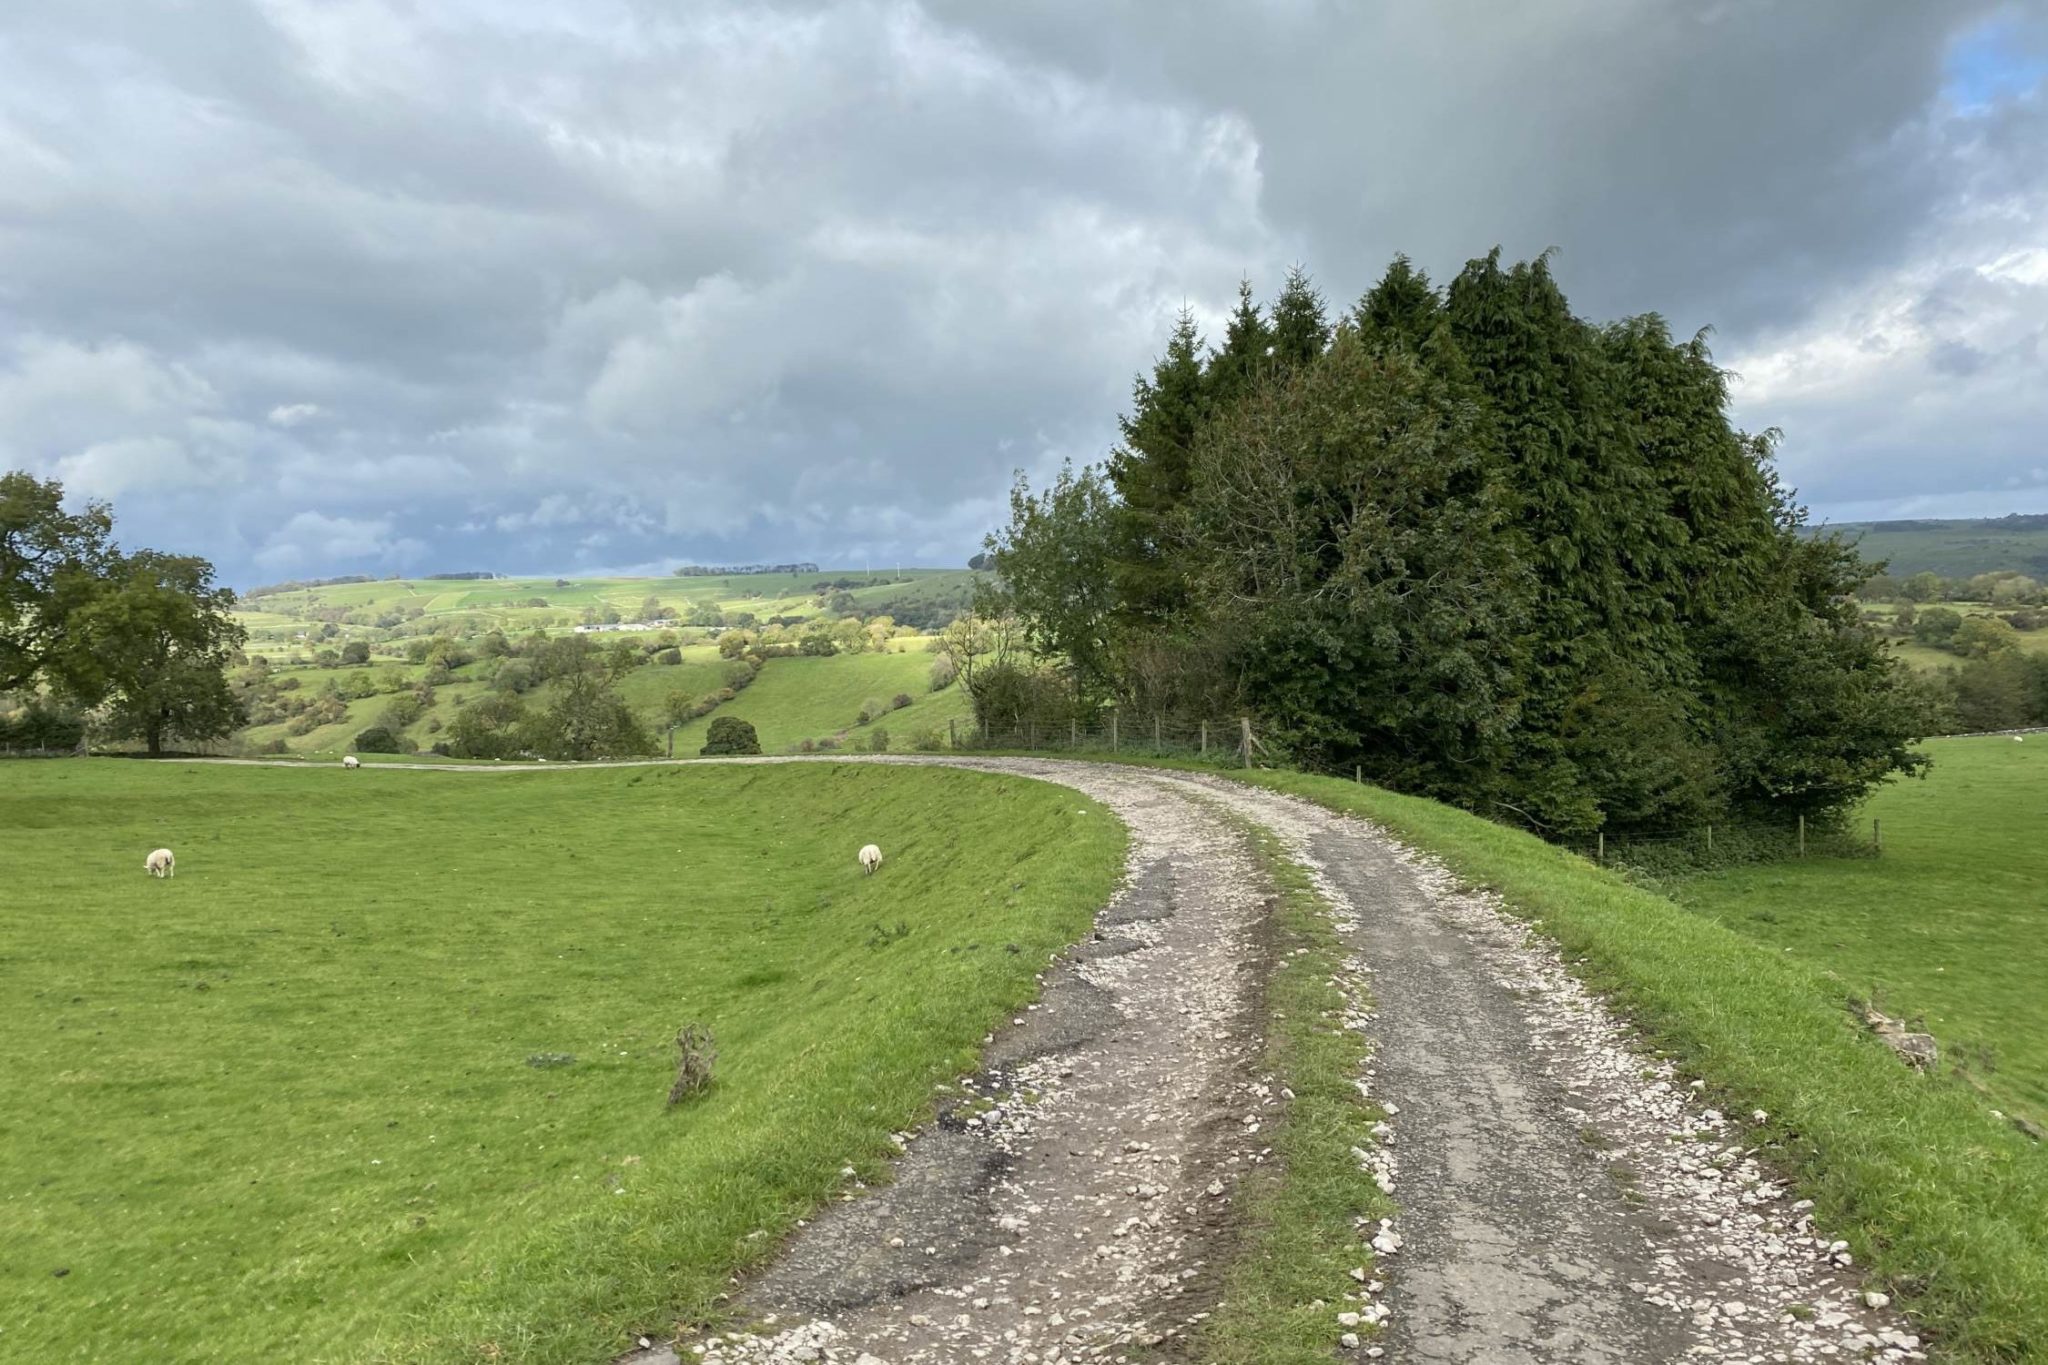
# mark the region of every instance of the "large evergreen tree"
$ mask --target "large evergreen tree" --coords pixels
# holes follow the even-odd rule
[[[1548,833],[1661,828],[1721,817],[1829,816],[1890,775],[1919,769],[1910,745],[1933,721],[1930,703],[1858,617],[1851,597],[1868,572],[1850,547],[1801,534],[1802,515],[1771,472],[1771,435],[1747,436],[1729,421],[1726,382],[1700,335],[1676,344],[1655,314],[1596,328],[1572,314],[1544,259],[1507,267],[1496,252],[1471,262],[1443,292],[1401,257],[1333,330],[1308,275],[1297,268],[1267,315],[1244,285],[1219,347],[1197,366],[1200,337],[1184,315],[1150,379],[1141,381],[1105,488],[1070,479],[1044,497],[1016,500],[1001,564],[1030,589],[1010,599],[1037,650],[1063,654],[1084,690],[1200,719],[1243,706],[1298,757],[1529,821]]]
[[[1137,622],[1160,623],[1173,619],[1186,603],[1185,577],[1172,552],[1171,537],[1175,513],[1188,494],[1190,453],[1208,408],[1201,354],[1202,341],[1192,311],[1181,310],[1165,351],[1149,379],[1140,376],[1135,385],[1132,412],[1121,420],[1123,443],[1112,453],[1106,472],[1120,503],[1114,517],[1113,571],[1123,617]]]

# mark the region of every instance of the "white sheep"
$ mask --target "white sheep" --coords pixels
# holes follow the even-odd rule
[[[172,851],[167,848],[160,848],[151,852],[147,857],[145,865],[146,871],[149,875],[165,878],[174,876],[175,860]]]
[[[882,850],[876,845],[871,843],[864,846],[859,850],[858,859],[866,875],[872,875],[880,866],[883,860]]]
[[[353,755],[348,755],[343,758],[342,763],[343,769],[354,770],[361,766],[359,759]]]

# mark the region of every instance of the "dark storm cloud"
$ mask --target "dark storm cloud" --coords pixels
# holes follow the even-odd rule
[[[1505,7],[1476,0],[1243,5],[929,5],[403,4],[396,0],[232,0],[181,8],[86,0],[18,0],[0,15],[0,457],[113,499],[133,538],[210,553],[236,581],[301,573],[476,568],[551,570],[732,558],[958,563],[999,515],[1010,470],[1101,457],[1136,372],[1183,301],[1214,327],[1243,273],[1267,292],[1297,259],[1341,302],[1401,249],[1442,277],[1496,242],[1517,256],[1552,247],[1576,305],[1596,317],[1656,308],[1683,331],[1712,322],[1747,423],[1785,426],[1787,470],[1823,510],[1998,509],[2043,483],[2038,369],[2048,312],[2048,41],[2039,4],[1679,3]]]

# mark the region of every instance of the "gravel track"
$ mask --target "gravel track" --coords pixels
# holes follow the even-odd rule
[[[705,1362],[843,1361],[864,1364],[1190,1359],[1186,1331],[1214,1299],[1218,1261],[1228,1253],[1234,1179],[1264,1157],[1258,1130],[1275,1100],[1253,1071],[1263,912],[1270,898],[1238,819],[1267,828],[1311,875],[1372,991],[1373,1058],[1360,1082],[1390,1114],[1372,1161],[1401,1209],[1393,1228],[1374,1228],[1385,1300],[1332,1306],[1332,1356],[1451,1363],[1924,1360],[1911,1328],[1858,1286],[1847,1256],[1754,1158],[1740,1132],[1583,990],[1548,944],[1486,896],[1363,821],[1218,777],[1067,760],[903,757],[857,761],[940,764],[1057,781],[1104,802],[1132,830],[1131,878],[1086,941],[1046,975],[1042,1002],[990,1041],[981,1112],[958,1109],[906,1143],[895,1181],[815,1218],[740,1298],[758,1325],[683,1348]],[[1385,1321],[1354,1353],[1339,1349],[1338,1308]],[[678,1361],[675,1350],[659,1346],[626,1359],[636,1365]]]

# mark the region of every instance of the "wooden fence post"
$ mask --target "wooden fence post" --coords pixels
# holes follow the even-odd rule
[[[1362,764],[1360,765],[1355,765],[1354,774],[1355,783],[1362,785],[1363,781],[1362,774]]]
[[[1113,709],[1110,718],[1110,731],[1112,752],[1117,752],[1119,748],[1119,737],[1118,712]]]
[[[1240,722],[1243,765],[1247,770],[1253,766],[1252,759],[1253,740],[1250,724],[1248,717],[1241,717]]]
[[[1883,849],[1881,827],[1881,820],[1873,818],[1873,834],[1874,850],[1881,854]]]
[[[1070,719],[1070,747],[1078,750],[1078,718]]]
[[[674,756],[674,733],[675,727],[672,725],[668,727],[667,736],[667,757],[672,760]]]
[[[1161,729],[1161,719],[1159,714],[1155,712],[1154,721],[1154,747],[1156,753],[1162,749]]]
[[[948,725],[948,742],[951,749],[958,749],[957,730],[957,718],[949,718]]]
[[[1205,758],[1208,746],[1208,723],[1204,720],[1200,725],[1200,753]]]
[[[1806,855],[1806,822],[1803,813],[1798,816],[1798,856],[1803,859]]]
[[[1596,862],[1604,863],[1604,830],[1596,833]]]
[[[1713,827],[1710,822],[1706,827],[1706,853],[1711,858],[1713,850]]]

